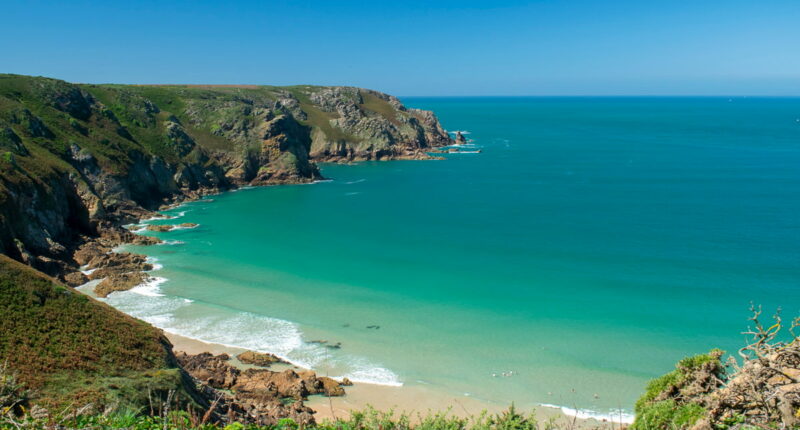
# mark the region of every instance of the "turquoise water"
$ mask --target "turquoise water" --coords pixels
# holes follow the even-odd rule
[[[161,238],[182,243],[137,249],[159,260],[158,283],[109,296],[109,303],[168,330],[200,339],[273,352],[330,375],[383,384],[426,384],[450,393],[524,407],[546,403],[606,412],[619,407],[629,411],[649,378],[668,372],[679,358],[718,347],[731,351],[741,346],[750,300],[770,311],[781,305],[789,316],[800,311],[800,99],[714,98],[416,98],[405,100],[408,105],[434,110],[448,130],[467,130],[482,154],[449,154],[446,161],[397,161],[323,166],[322,173],[333,181],[307,185],[254,188],[220,195],[167,212],[201,227],[158,234]],[[311,341],[341,342],[341,349],[327,348]]]

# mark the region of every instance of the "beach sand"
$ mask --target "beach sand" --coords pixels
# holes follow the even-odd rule
[[[420,415],[425,416],[431,413],[441,413],[462,418],[480,415],[484,411],[490,414],[500,413],[507,410],[508,406],[494,404],[467,396],[454,396],[434,388],[418,385],[397,387],[360,383],[345,388],[347,395],[340,397],[310,396],[305,404],[315,411],[315,417],[319,422],[328,419],[345,418],[349,416],[350,411],[361,410],[369,406],[381,411],[393,410],[396,416],[402,413],[409,415],[413,423]],[[247,350],[245,349],[205,342],[166,332],[165,334],[173,345],[174,351],[195,354],[206,352],[217,354],[226,353],[232,357],[232,364],[241,368],[253,367],[238,361],[234,356]],[[559,409],[544,407],[538,407],[533,411],[540,422],[552,419],[561,424],[575,423],[572,428],[578,429],[599,428],[620,428],[619,423],[614,424],[593,419],[579,419],[566,415]],[[271,370],[280,371],[287,368],[299,369],[295,366],[277,364],[270,367]],[[525,414],[531,411],[517,411]]]

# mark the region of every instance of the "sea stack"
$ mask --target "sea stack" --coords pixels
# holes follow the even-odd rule
[[[455,144],[458,145],[463,145],[467,143],[467,141],[463,134],[459,131],[456,132],[455,140]]]

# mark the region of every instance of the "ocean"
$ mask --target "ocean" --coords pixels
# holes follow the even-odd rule
[[[480,153],[448,154],[440,161],[363,162],[352,165],[321,165],[327,181],[306,185],[249,188],[214,196],[165,212],[178,219],[149,221],[153,223],[195,222],[200,227],[155,234],[169,242],[154,247],[128,247],[157,261],[156,282],[108,297],[109,304],[172,332],[197,339],[274,353],[324,374],[385,385],[425,385],[444,392],[524,408],[547,403],[606,414],[621,410],[629,414],[648,380],[671,370],[680,358],[718,348],[734,353],[743,343],[750,302],[762,305],[769,316],[780,306],[787,317],[800,315],[800,98],[596,98],[404,98],[408,106],[434,110],[448,130],[462,130]]]

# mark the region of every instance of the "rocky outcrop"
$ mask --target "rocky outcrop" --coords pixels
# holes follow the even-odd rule
[[[94,289],[95,294],[99,297],[104,298],[108,296],[111,292],[129,290],[144,283],[149,279],[148,275],[142,272],[129,272],[127,273],[118,273],[112,274],[104,278]]]
[[[182,366],[192,377],[205,386],[231,393],[224,396],[223,407],[247,415],[249,421],[263,425],[275,424],[280,418],[290,417],[301,424],[313,423],[313,411],[302,403],[309,395],[320,394],[328,396],[341,396],[345,394],[344,390],[338,382],[330,378],[317,376],[313,371],[297,372],[291,369],[278,372],[265,369],[248,369],[243,371],[230,364],[230,357],[226,354],[215,355],[208,353],[193,355],[179,353],[176,357]],[[281,400],[288,398],[295,400],[289,404]]]
[[[199,225],[195,223],[182,223],[177,225],[155,225],[151,224],[146,226],[146,230],[154,232],[166,232],[171,231],[175,229],[182,229],[195,228]]]
[[[344,395],[344,390],[339,382],[327,377],[319,377],[312,371],[296,371],[292,369],[287,369],[279,372],[266,369],[260,369],[252,368],[242,371],[230,364],[230,357],[226,354],[215,355],[208,353],[193,355],[180,353],[176,356],[184,369],[197,380],[213,388],[233,390],[239,392],[251,392],[269,395],[278,398],[293,398],[297,400],[305,399],[310,395],[319,394],[330,396],[339,396]]]
[[[463,145],[467,144],[467,140],[463,134],[459,131],[456,132],[455,140],[455,144],[458,145]]]
[[[408,110],[394,97],[373,91],[350,87],[333,87],[314,90],[309,97],[324,114],[327,124],[316,128],[311,148],[311,155],[314,159],[328,161],[382,160],[391,159],[429,159],[426,150],[451,143],[451,139],[438,123],[432,113],[414,109]]]

